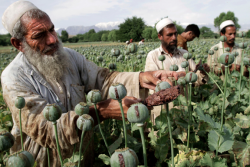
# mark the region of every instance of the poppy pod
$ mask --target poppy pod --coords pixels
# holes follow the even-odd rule
[[[121,100],[127,95],[127,91],[124,85],[123,85],[119,83],[114,83],[114,85],[113,83],[109,89],[109,94],[110,98],[114,99],[115,100]]]
[[[139,161],[137,156],[135,152],[131,149],[127,147],[127,148],[120,149],[116,150],[115,151],[112,155],[110,159],[110,163],[111,167],[137,167],[139,165]]]
[[[101,101],[102,97],[100,91],[96,89],[92,90],[87,94],[87,98],[89,102],[90,101],[92,103],[97,103]]]
[[[60,118],[62,113],[62,112],[59,106],[55,104],[50,104],[46,106],[43,110],[43,114],[46,120],[53,122],[54,122]]]

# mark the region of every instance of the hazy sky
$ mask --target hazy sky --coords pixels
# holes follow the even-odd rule
[[[250,24],[250,0],[87,0],[29,0],[39,8],[47,13],[50,17],[56,28],[66,28],[69,26],[89,26],[99,24],[99,25],[112,24],[117,24],[124,21],[125,18],[135,16],[143,18],[147,25],[152,25],[161,18],[167,16],[173,20],[175,20],[185,25],[189,23],[204,24],[213,24],[214,18],[218,16],[222,12],[233,11],[239,20],[239,24]],[[0,0],[0,14],[2,15],[7,7],[17,0]],[[0,33],[6,32],[2,24],[0,24]]]

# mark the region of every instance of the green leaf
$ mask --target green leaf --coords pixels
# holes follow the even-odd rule
[[[217,157],[211,158],[211,154],[210,156],[208,153],[202,158],[201,163],[202,166],[217,167],[227,167],[226,160],[227,159],[223,159],[219,157]]]
[[[123,139],[122,134],[123,133],[121,133],[117,140],[108,147],[109,150],[111,154],[112,153],[119,147],[120,147],[120,146],[122,142],[122,137]]]
[[[168,152],[168,145],[165,144],[163,147],[161,143],[160,145],[157,145],[155,149],[155,156],[158,160],[159,162],[160,160],[160,163],[164,161],[166,159]]]
[[[148,137],[152,140],[150,140],[150,144],[153,146],[156,146],[157,137],[156,136],[154,133],[154,129],[152,128],[149,134],[148,133]]]
[[[200,107],[196,107],[198,108],[195,108],[195,112],[196,112],[200,120],[201,120],[208,123],[212,128],[217,129],[220,127],[219,123],[215,122],[211,117],[211,116],[206,114],[206,116]]]
[[[208,142],[209,148],[211,151],[218,150],[218,152],[222,153],[231,149],[234,143],[234,138],[233,133],[226,128],[224,126],[224,130],[223,133],[218,133],[218,131],[212,130],[209,132],[208,137]],[[219,144],[218,142],[219,140]]]
[[[12,127],[13,125],[11,121],[7,121],[3,124],[7,127]]]
[[[142,143],[138,142],[137,139],[127,134],[128,146],[128,147],[132,149],[137,153],[138,153],[140,148],[142,147]]]
[[[238,113],[240,114],[236,114],[236,116],[234,120],[236,124],[237,125],[242,128],[249,128],[250,122],[250,116],[243,115],[242,113]]]
[[[167,122],[166,115],[164,114],[160,115],[155,119],[155,124],[157,129],[160,130],[160,129],[164,130],[167,126]]]
[[[188,106],[187,104],[187,100],[183,95],[179,95],[178,98],[181,104],[181,105]]]
[[[233,146],[233,151],[237,160],[240,162],[241,166],[246,167],[244,166],[250,165],[250,146],[248,145],[247,144],[247,143],[239,141],[235,141],[234,145]]]
[[[250,106],[249,106],[244,110],[244,114],[249,115],[250,115]]]
[[[102,160],[105,165],[110,165],[110,157],[104,154],[101,154],[97,157],[100,158]]]

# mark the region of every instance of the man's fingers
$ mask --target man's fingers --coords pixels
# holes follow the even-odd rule
[[[167,78],[161,81],[163,81],[167,82],[171,85],[169,86],[173,86],[173,85],[170,79]]]

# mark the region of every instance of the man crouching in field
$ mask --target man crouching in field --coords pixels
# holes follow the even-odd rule
[[[11,150],[12,153],[21,150],[21,145],[19,127],[18,110],[14,104],[16,97],[21,96],[25,98],[26,104],[22,111],[22,121],[24,149],[30,152],[34,156],[38,166],[48,166],[48,161],[46,148],[49,148],[50,158],[50,165],[56,167],[60,166],[59,159],[56,148],[55,134],[52,123],[46,120],[42,115],[42,111],[47,104],[57,103],[60,107],[63,113],[57,124],[59,138],[59,142],[63,158],[71,157],[73,149],[73,145],[79,142],[79,136],[76,131],[76,121],[78,117],[73,110],[76,104],[83,101],[87,102],[84,95],[93,89],[99,89],[102,93],[104,101],[97,104],[100,119],[103,120],[111,118],[116,119],[121,119],[120,107],[118,102],[110,99],[106,100],[108,90],[111,84],[118,82],[124,84],[127,90],[127,97],[124,98],[123,105],[125,116],[130,105],[139,102],[139,88],[145,88],[154,89],[156,84],[161,80],[168,81],[168,77],[174,77],[178,80],[178,73],[174,72],[159,71],[126,73],[127,72],[114,72],[110,73],[108,69],[102,68],[89,61],[82,55],[68,48],[63,48],[61,42],[59,41],[53,25],[48,15],[28,1],[17,1],[7,8],[2,18],[3,25],[12,36],[11,41],[12,45],[20,51],[20,52],[2,73],[1,78],[4,99],[12,113],[14,124],[13,128],[11,132],[15,138],[15,143]],[[94,154],[93,143],[92,141],[84,156],[83,164],[87,167],[93,166]],[[85,147],[90,139],[92,132],[85,133],[83,144]],[[94,108],[90,107],[90,114],[97,123]]]
[[[184,59],[183,54],[188,52],[186,50],[177,48],[177,31],[176,27],[174,23],[171,19],[167,18],[164,18],[156,24],[156,28],[158,33],[158,37],[161,42],[161,43],[160,47],[148,53],[146,60],[145,67],[145,71],[151,71],[163,69],[168,72],[170,71],[170,66],[173,65],[177,65],[178,67],[178,72],[183,76],[187,75],[186,74],[185,69],[181,67],[181,63],[186,60]],[[196,83],[197,84],[204,84],[206,81],[206,73],[203,71],[197,71],[198,79]],[[160,115],[161,110],[160,106],[156,106],[151,112],[151,121],[154,123],[155,118]],[[193,71],[196,69],[196,65],[194,61],[190,58],[188,62],[189,64],[189,71]],[[164,55],[165,59],[162,64],[162,62],[157,58],[161,55]],[[209,72],[209,66],[208,68],[207,64],[203,64],[204,69]],[[173,103],[169,104],[170,108],[174,107],[173,106]],[[154,93],[154,91],[150,89],[150,94]]]

